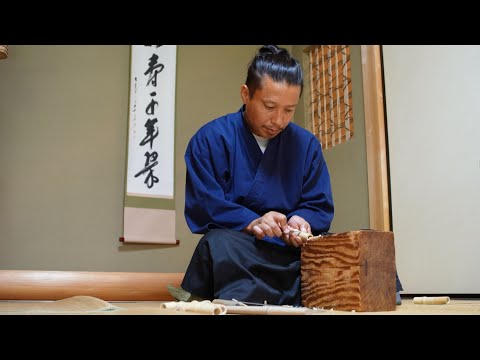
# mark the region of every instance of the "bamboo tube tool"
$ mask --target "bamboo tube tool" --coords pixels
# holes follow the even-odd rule
[[[284,305],[271,305],[258,303],[244,302],[232,299],[233,300],[215,299],[211,302],[214,304],[220,304],[226,307],[226,314],[234,314],[257,315],[305,315],[309,309],[305,307],[296,307]]]
[[[442,297],[430,297],[424,296],[422,297],[414,297],[413,300],[414,304],[419,304],[436,305],[440,305],[447,304],[450,302],[450,298],[448,296]]]
[[[299,230],[296,230],[292,231],[288,234],[293,234],[300,237],[303,241],[307,241],[314,237],[313,234],[307,232],[303,232]]]

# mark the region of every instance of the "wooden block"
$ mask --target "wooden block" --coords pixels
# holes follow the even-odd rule
[[[348,311],[390,311],[396,309],[396,273],[394,239],[393,232],[389,232],[370,230],[358,230],[312,238],[302,245],[301,260],[301,280],[302,302],[303,306]]]

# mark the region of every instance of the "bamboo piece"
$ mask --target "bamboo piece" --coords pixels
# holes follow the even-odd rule
[[[236,300],[214,299],[211,303],[217,304],[221,304],[226,306],[227,314],[235,314],[258,315],[302,315],[306,314],[309,309],[304,307],[296,307],[284,305],[271,305],[256,303],[243,302]]]
[[[414,304],[418,304],[437,305],[442,305],[447,304],[450,302],[450,298],[448,296],[442,297],[430,297],[424,296],[422,297],[414,297],[413,300]]]
[[[296,234],[295,235],[300,237],[304,242],[309,240],[313,238],[314,237],[313,234],[307,232],[303,232],[298,230],[294,231],[293,230],[292,234]]]
[[[79,295],[96,297],[106,301],[168,301],[175,300],[172,295],[168,292],[167,285],[179,287],[185,273],[123,272],[95,272],[73,271],[40,271],[18,270],[0,270],[0,300],[59,300]]]
[[[233,314],[256,315],[305,315],[309,309],[302,307],[299,308],[295,307],[282,306],[276,305],[268,306],[270,305],[256,306],[240,306],[226,306],[227,314]]]
[[[195,300],[190,302],[179,301],[175,302],[170,302],[161,304],[161,307],[167,309],[172,309],[182,311],[186,311],[206,314],[211,315],[222,315],[228,313],[225,305],[214,303],[208,300],[200,301]]]

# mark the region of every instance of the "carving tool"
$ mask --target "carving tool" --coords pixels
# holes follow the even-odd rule
[[[217,304],[221,304],[225,306],[227,310],[227,314],[266,315],[302,315],[306,314],[309,309],[304,307],[296,307],[285,305],[270,305],[265,302],[264,304],[251,302],[245,302],[239,301],[235,299],[229,300],[218,299],[214,299],[211,303]]]
[[[300,237],[303,241],[307,241],[314,237],[314,235],[310,233],[301,231],[299,230],[294,230],[287,233],[290,234],[288,235],[293,234]]]

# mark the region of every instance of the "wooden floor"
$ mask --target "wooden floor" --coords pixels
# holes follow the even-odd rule
[[[201,315],[197,313],[165,309],[161,308],[162,301],[113,301],[107,302],[97,298],[91,297],[73,297],[55,301],[0,301],[0,315],[68,315],[72,314],[77,315]],[[480,299],[466,299],[458,300],[452,299],[449,304],[441,305],[422,305],[414,304],[412,299],[402,299],[402,304],[396,307],[396,311],[382,312],[352,312],[328,310],[317,310],[307,309],[306,315],[352,315],[356,316],[367,315],[480,315]]]
[[[480,315],[480,299],[473,299],[451,300],[448,304],[442,305],[424,305],[414,304],[413,299],[402,299],[402,304],[396,306],[396,311],[386,312],[375,312],[355,313],[358,315],[366,314],[381,315],[383,314],[388,315]],[[347,312],[334,312],[344,314]]]

